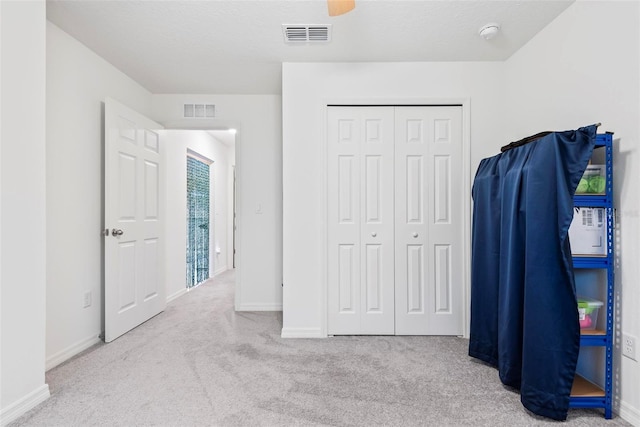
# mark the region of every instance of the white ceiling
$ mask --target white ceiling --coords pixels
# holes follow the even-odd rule
[[[575,0],[447,0],[356,0],[356,8],[345,15],[329,18],[325,0],[233,0],[184,1],[127,0],[123,1],[87,0],[47,0],[47,16],[49,20],[77,39],[153,93],[279,94],[281,90],[281,62],[500,61],[508,58],[571,4]],[[282,24],[333,24],[332,42],[326,44],[291,45],[283,42]],[[503,32],[488,42],[478,36],[478,29],[489,22],[499,22]]]

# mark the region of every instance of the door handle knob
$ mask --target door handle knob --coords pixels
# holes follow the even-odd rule
[[[416,232],[415,232],[411,235],[415,238],[419,237],[418,236],[418,233]]]
[[[114,228],[113,230],[112,228],[112,235],[115,236],[120,236],[124,234],[123,230]]]
[[[375,232],[371,232],[371,236],[374,237],[378,236],[377,235],[377,233]]]

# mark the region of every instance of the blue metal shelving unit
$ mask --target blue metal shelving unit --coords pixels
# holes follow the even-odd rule
[[[612,133],[597,134],[596,143],[596,149],[605,149],[606,179],[605,195],[574,195],[574,207],[601,207],[606,209],[607,223],[607,255],[600,257],[573,257],[574,269],[605,269],[607,273],[607,280],[606,301],[604,305],[606,318],[606,330],[582,331],[580,342],[581,347],[594,346],[603,347],[605,351],[605,379],[604,390],[581,377],[576,377],[570,400],[570,407],[577,408],[603,408],[606,420],[612,418],[612,407],[613,371],[612,362],[613,358],[614,282],[614,219],[613,196],[613,158]]]

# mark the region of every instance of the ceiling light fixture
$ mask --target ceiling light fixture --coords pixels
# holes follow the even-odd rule
[[[496,36],[497,36],[500,31],[500,25],[495,23],[489,23],[491,24],[487,24],[481,28],[480,29],[478,33],[483,39],[488,40],[492,39]]]
[[[355,8],[355,0],[327,0],[329,16],[338,16],[347,13]]]

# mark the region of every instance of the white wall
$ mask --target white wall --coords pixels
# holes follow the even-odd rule
[[[98,336],[104,328],[102,324],[103,285],[103,241],[100,233],[104,223],[103,166],[103,101],[108,95],[144,115],[149,115],[151,96],[149,92],[53,24],[47,22],[47,147],[46,151],[47,177],[47,338],[46,342],[47,368],[53,367],[98,341]],[[86,290],[92,292],[92,306],[83,309],[83,297]]]
[[[0,141],[0,373],[0,425],[4,425],[50,396],[44,377],[45,355],[45,327],[46,261],[45,228],[45,58],[46,54],[45,1],[19,2],[1,1],[0,6]]]
[[[229,153],[231,149],[205,131],[187,130],[163,130],[161,136],[165,158],[165,181],[167,185],[165,204],[166,277],[167,295],[169,301],[186,292],[186,264],[185,251],[187,242],[186,173],[187,149],[191,150],[213,162],[210,167],[211,215],[210,254],[210,278],[227,269],[229,236],[228,229],[229,172],[231,168]],[[220,254],[215,253],[215,247],[220,247]]]
[[[505,124],[513,140],[541,130],[564,130],[602,121],[601,131],[607,130],[614,131],[614,169],[615,203],[618,214],[617,248],[618,256],[616,275],[617,299],[616,329],[640,338],[640,316],[638,308],[640,289],[638,285],[640,249],[640,200],[637,183],[640,172],[639,136],[640,96],[640,8],[638,2],[617,1],[577,1],[533,39],[506,62],[506,75],[508,116]],[[615,378],[620,414],[627,420],[640,426],[640,363],[620,356],[618,341],[615,360]]]
[[[283,68],[283,273],[284,278],[283,313],[283,336],[298,337],[320,337],[326,335],[322,281],[324,275],[323,256],[323,169],[324,105],[341,99],[354,103],[423,103],[427,100],[468,99],[470,107],[471,151],[470,177],[472,177],[481,158],[494,154],[504,140],[501,134],[503,94],[503,63],[284,63]]]
[[[153,118],[169,129],[216,129],[233,127],[237,129],[236,143],[237,211],[236,297],[235,304],[236,310],[280,310],[282,306],[282,162],[281,97],[274,95],[153,95]],[[216,119],[182,119],[184,103],[212,103],[216,105]]]
[[[211,238],[212,243],[210,256],[211,260],[211,278],[233,267],[229,262],[229,256],[233,249],[232,244],[232,235],[229,231],[229,227],[232,217],[229,213],[229,206],[233,183],[231,179],[235,158],[234,146],[227,146],[213,135],[212,137],[214,150],[212,152],[214,163],[212,167],[212,176],[211,195],[210,199],[212,204],[214,228]],[[194,147],[195,152],[200,152],[198,147]]]

